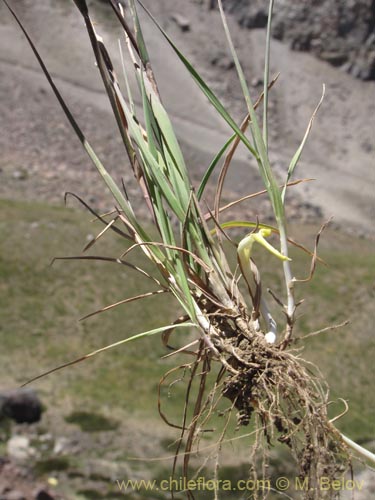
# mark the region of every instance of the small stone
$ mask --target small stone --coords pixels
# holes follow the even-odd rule
[[[185,32],[190,30],[190,21],[186,18],[178,13],[172,13],[170,17],[178,26],[181,30],[181,31]]]
[[[256,87],[263,86],[263,79],[261,78],[254,77],[251,81],[251,86]]]
[[[56,498],[50,494],[47,490],[43,489],[40,489],[35,496],[35,500],[53,500]]]
[[[69,444],[69,440],[68,439],[64,437],[59,437],[61,438],[57,438],[54,445],[53,452],[54,454],[58,455],[64,452],[67,448]]]
[[[26,499],[25,495],[21,492],[17,490],[12,490],[6,494],[4,498],[7,500],[26,500]]]
[[[249,29],[257,29],[267,27],[268,15],[267,11],[263,8],[256,8],[252,9],[240,19],[240,25]]]
[[[14,171],[12,175],[14,179],[19,180],[26,180],[28,176],[27,171],[23,169],[18,169]]]
[[[210,61],[212,65],[224,70],[228,70],[233,69],[235,65],[233,59],[226,55],[227,54],[220,53],[213,56]]]
[[[341,66],[345,63],[346,63],[348,59],[348,55],[344,53],[333,51],[322,51],[319,55],[320,58],[333,65],[334,66]]]
[[[357,78],[359,78],[361,73],[361,68],[358,64],[354,63],[353,64],[350,70],[350,74],[354,77]]]
[[[13,420],[17,423],[34,423],[40,420],[42,412],[42,405],[35,391],[31,389],[17,389],[0,394],[0,415],[3,415]]]
[[[367,141],[363,141],[361,145],[362,149],[367,153],[368,153],[372,152],[374,148],[373,144],[369,141],[365,140]]]
[[[7,452],[8,456],[16,461],[23,462],[28,461],[31,457],[35,455],[35,450],[30,447],[30,440],[25,436],[14,436],[7,442]]]

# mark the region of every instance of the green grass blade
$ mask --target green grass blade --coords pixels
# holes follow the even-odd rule
[[[170,182],[176,196],[180,203],[185,215],[188,209],[190,194],[190,186],[191,186],[184,159],[175,135],[172,125],[166,112],[152,86],[145,81],[146,89],[148,93],[149,104],[153,119],[154,127],[159,138],[160,144],[160,154],[159,165],[163,160],[165,174]]]
[[[153,131],[152,124],[153,119],[152,112],[149,101],[147,97],[143,75],[143,70],[142,72],[140,80],[141,85],[142,101],[145,121],[147,137],[147,143],[149,151],[156,161],[158,158],[158,153],[156,145],[154,139],[154,135]]]
[[[147,168],[148,174],[155,182],[162,192],[164,197],[175,214],[176,214],[180,221],[183,221],[185,216],[184,211],[179,201],[175,195],[171,187],[169,181],[164,174],[162,167],[150,152],[148,142],[144,139],[139,124],[134,119],[127,105],[121,95],[119,96],[129,127],[131,134],[137,145],[142,156],[144,166]]]
[[[144,39],[137,11],[134,0],[130,0],[130,6],[132,13],[132,17],[134,21],[135,27],[136,36],[137,44],[139,51],[140,57],[145,68],[146,68],[150,61],[149,56]]]
[[[187,190],[190,190],[190,183],[185,162],[177,139],[171,122],[168,115],[160,101],[151,86],[149,90],[151,98],[151,107],[160,130],[161,134],[175,167],[179,172],[181,177],[185,183]]]
[[[309,135],[313,124],[314,119],[324,99],[325,93],[325,85],[323,85],[322,95],[311,117],[304,136],[300,145],[293,157],[288,168],[287,177],[285,184],[282,191],[282,199],[284,203],[285,197],[286,193],[287,185],[291,177],[300,158]]]
[[[268,151],[268,96],[269,88],[268,90],[269,78],[270,54],[270,48],[272,16],[274,0],[270,0],[269,7],[267,28],[266,37],[265,63],[264,70],[264,85],[263,118],[263,141],[265,145],[266,151]]]
[[[284,218],[284,208],[282,203],[281,194],[274,175],[270,166],[267,151],[263,139],[259,124],[250,95],[243,70],[238,58],[229,30],[226,20],[221,0],[218,0],[219,7],[225,32],[235,65],[251,120],[251,129],[257,153],[258,165],[262,178],[271,200],[276,219],[281,222]]]
[[[239,137],[255,158],[258,158],[258,154],[246,136],[243,134],[238,126],[221,102],[199,74],[183,54],[179,50],[172,40],[166,33],[147,8],[139,0],[139,3],[155,24],[163,35],[193,78],[204,94],[226,122]]]
[[[111,349],[132,341],[162,333],[167,330],[174,329],[198,327],[195,323],[187,322],[189,323],[184,323],[168,325],[134,335],[128,338],[124,339],[91,352],[72,361],[63,364],[39,375],[27,381],[26,383],[22,384],[22,388],[27,385],[48,375],[67,367],[78,363],[84,361],[110,349]]]
[[[119,39],[118,43],[123,74],[127,96],[130,106],[131,111],[134,115],[135,111],[135,107],[133,99],[129,81],[126,70],[125,66],[125,62],[123,53],[121,41]]]
[[[237,136],[237,134],[233,134],[222,147],[219,151],[215,156],[210,164],[207,169],[198,188],[197,193],[197,199],[200,200],[204,192],[206,186],[215,168],[229,146],[233,142]]]
[[[156,186],[160,189],[167,202],[180,221],[184,221],[185,214],[182,206],[172,189],[169,181],[165,174],[165,166],[159,164],[157,159],[152,155],[149,148],[149,143],[144,139],[142,131],[138,121],[136,121],[122,95],[119,91],[117,96],[122,106],[123,111],[124,111],[131,135],[136,143],[143,160],[144,167],[147,171],[149,178],[153,178]],[[162,159],[160,155],[158,155],[158,159]],[[152,186],[148,183],[150,188]]]
[[[224,154],[226,150],[229,146],[236,138],[238,134],[233,134],[228,140],[225,144],[220,150],[210,164],[205,173],[202,180],[197,193],[197,199],[200,200],[203,194],[206,185],[218,162]],[[280,74],[277,74],[267,86],[268,92],[273,86],[276,82]],[[262,94],[258,98],[254,105],[254,109],[258,109],[257,108],[265,96],[263,91]],[[245,123],[243,122],[240,127],[242,131],[244,130],[242,126]],[[249,119],[249,115],[248,114],[246,118],[247,123]]]

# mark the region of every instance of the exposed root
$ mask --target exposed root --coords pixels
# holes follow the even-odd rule
[[[319,490],[320,478],[326,477],[332,480],[342,475],[350,462],[349,454],[338,433],[329,420],[327,415],[328,393],[319,380],[307,370],[302,359],[297,357],[290,352],[281,350],[276,346],[267,345],[259,335],[250,341],[246,338],[229,340],[230,347],[235,348],[237,354],[228,360],[239,373],[235,376],[228,374],[225,380],[223,391],[224,396],[231,400],[238,411],[238,425],[248,425],[254,413],[258,416],[264,429],[264,435],[269,445],[275,439],[289,447],[298,465],[301,478],[306,479],[310,489],[306,494],[305,499],[317,499],[322,497]]]
[[[321,491],[320,482],[323,477],[330,481],[341,478],[351,465],[349,451],[327,416],[328,398],[328,389],[310,369],[310,365],[299,356],[297,351],[280,349],[280,345],[267,344],[262,333],[254,333],[248,328],[243,333],[233,319],[211,313],[210,320],[221,334],[221,367],[214,386],[207,384],[207,376],[213,363],[208,349],[201,343],[191,375],[189,386],[189,398],[194,377],[199,377],[199,385],[195,399],[193,414],[188,425],[186,413],[186,404],[180,444],[186,439],[183,449],[183,475],[189,477],[189,461],[199,440],[201,434],[216,411],[223,397],[229,399],[228,419],[233,408],[237,410],[237,427],[246,426],[251,423],[257,437],[250,454],[249,479],[269,476],[269,449],[277,440],[288,447],[297,464],[299,479],[309,487],[297,493],[305,500],[316,500],[338,498],[337,491]],[[216,444],[219,451],[226,436],[227,423]],[[267,498],[267,492],[258,492],[253,498]],[[209,388],[209,394],[203,397],[206,384]],[[187,498],[194,498],[193,492],[188,491]]]

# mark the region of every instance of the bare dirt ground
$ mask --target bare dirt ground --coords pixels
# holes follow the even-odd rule
[[[323,82],[327,85],[326,97],[305,150],[297,176],[314,177],[316,181],[297,189],[305,199],[292,202],[292,215],[298,218],[318,214],[310,205],[318,206],[325,217],[333,216],[338,224],[363,234],[374,234],[374,141],[375,83],[358,81],[307,54],[292,52],[284,45],[274,40],[272,52],[272,73],[281,72],[281,77],[271,96],[271,158],[281,177],[302,137],[310,116],[320,96]],[[101,188],[101,182],[73,135],[40,70],[20,30],[1,3],[0,8],[0,75],[1,177],[0,196],[61,202],[63,193],[68,190],[81,194],[95,206],[102,207],[111,204]],[[126,166],[126,161],[93,60],[80,15],[66,2],[38,2],[25,0],[14,5],[38,47],[58,85],[85,132],[110,170],[118,177],[124,177],[132,195],[137,192]],[[173,119],[194,178],[201,174],[210,160],[231,132],[207,102],[148,18],[143,15],[144,29],[164,102]],[[239,119],[246,113],[234,70],[230,69],[229,58],[218,12],[209,12],[207,7],[192,0],[160,0],[145,2],[188,57],[192,59],[220,96]],[[229,19],[236,44],[255,97],[261,89],[256,85],[262,76],[261,66],[265,31],[240,29],[233,19]],[[258,190],[261,186],[256,166],[245,151],[239,151],[226,185],[226,199]],[[109,10],[104,5],[96,10],[97,27],[113,51],[115,63],[120,63],[117,42],[118,30]],[[190,30],[183,33],[170,16],[177,12],[190,20]],[[259,204],[248,209],[267,217],[267,205]]]

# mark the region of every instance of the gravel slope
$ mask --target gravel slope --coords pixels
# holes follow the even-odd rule
[[[327,86],[326,98],[308,143],[297,176],[316,177],[316,181],[298,190],[307,195],[308,203],[319,207],[325,217],[334,216],[337,223],[350,229],[374,235],[374,145],[375,83],[358,81],[308,54],[291,52],[284,44],[274,41],[272,53],[272,71],[282,71],[280,81],[272,92],[271,157],[277,170],[282,173],[304,133],[310,114],[319,99],[323,81]],[[111,203],[100,187],[100,180],[69,128],[45,81],[23,36],[5,9],[0,3],[0,125],[2,132],[0,139],[0,195],[61,202],[63,192],[70,190],[81,194],[99,208]],[[117,177],[123,176],[134,194],[137,190],[126,167],[126,160],[98,77],[80,16],[65,2],[23,0],[22,7],[13,2],[46,61],[59,86],[90,140]],[[145,31],[164,101],[171,114],[194,177],[200,174],[229,134],[228,128],[215,113],[147,18],[143,16]],[[245,113],[234,71],[231,68],[218,14],[193,1],[149,0],[147,4],[182,49],[198,66],[217,92],[239,117]],[[264,34],[262,30],[243,30],[230,18],[235,40],[255,97],[260,89],[255,86],[262,75],[261,69]],[[254,164],[245,151],[240,151],[227,182],[226,199],[258,190],[261,184]],[[108,17],[109,11],[103,6],[96,11],[98,29],[113,49],[115,63],[119,59],[116,39],[117,25]],[[191,29],[183,33],[170,18],[177,11],[191,22]],[[301,201],[292,200],[292,215],[306,214]],[[247,212],[257,212],[266,217],[267,204],[248,206]],[[314,215],[320,210],[310,210]],[[209,62],[216,59],[215,66]]]

